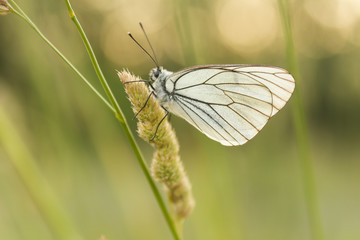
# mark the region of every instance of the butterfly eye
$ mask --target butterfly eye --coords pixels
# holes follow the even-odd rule
[[[154,72],[154,77],[157,78],[158,78],[160,74],[160,70],[158,69],[157,68]]]

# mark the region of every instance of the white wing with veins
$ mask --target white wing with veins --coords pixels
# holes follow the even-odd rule
[[[166,104],[169,111],[183,118],[210,138],[219,142],[224,145],[229,145],[234,146],[243,144],[254,137],[264,126],[270,117],[274,115],[283,107],[290,97],[295,87],[295,83],[294,79],[289,72],[281,68],[269,66],[255,65],[205,65],[188,68],[170,75],[166,81],[166,86],[173,96],[173,100]]]

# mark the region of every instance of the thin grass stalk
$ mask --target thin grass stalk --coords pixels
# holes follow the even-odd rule
[[[180,239],[174,223],[171,218],[169,213],[163,200],[158,189],[155,184],[154,180],[152,178],[145,161],[130,129],[125,117],[110,88],[105,78],[99,65],[90,43],[87,38],[85,33],[72,8],[69,0],[65,0],[69,13],[71,19],[74,23],[76,27],[79,32],[87,50],[97,75],[113,107],[115,108],[116,116],[123,128],[131,145],[143,172],[148,182],[159,205],[167,223],[173,235],[174,239]]]
[[[77,69],[52,43],[48,40],[38,28],[32,21],[25,13],[16,3],[14,0],[9,0],[16,8],[16,9],[11,6],[10,5],[11,12],[15,13],[17,15],[27,22],[30,26],[55,52],[72,70],[76,73],[91,90],[105,103],[108,108],[114,112],[116,111],[114,109],[107,101],[92,85]]]
[[[316,186],[315,182],[312,158],[305,114],[301,92],[301,79],[299,75],[298,66],[296,61],[294,41],[291,26],[291,22],[287,0],[278,0],[278,1],[286,44],[286,52],[289,71],[292,73],[297,82],[297,86],[295,89],[293,96],[293,115],[300,158],[299,157],[300,163],[305,194],[307,209],[311,231],[312,237],[313,240],[323,240],[324,238],[318,202]]]
[[[70,2],[66,0],[65,1],[67,5],[71,19],[75,24],[83,40],[97,74],[107,95],[111,103],[110,105],[95,88],[91,84],[57,48],[44,36],[38,28],[31,20],[21,9],[14,0],[9,0],[16,8],[11,7],[11,11],[25,20],[38,34],[75,72],[95,93],[115,114],[121,125],[129,142],[129,143],[133,150],[143,172],[147,180],[156,199],[173,236],[175,240],[181,240],[176,230],[175,225],[172,220],[158,189],[149,172],[148,168],[139,148],[129,127],[122,111],[110,89],[109,85],[103,75],[90,44],[80,24],[77,19],[75,14],[71,7]]]

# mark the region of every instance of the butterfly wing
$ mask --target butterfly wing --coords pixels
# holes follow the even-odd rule
[[[173,83],[173,101],[167,105],[169,111],[183,118],[210,138],[219,142],[224,145],[232,145],[230,146],[242,145],[255,136],[264,126],[267,122],[269,118],[278,112],[283,107],[290,97],[295,87],[295,82],[290,73],[283,69],[277,67],[254,65],[207,65],[205,66],[198,66],[182,70],[171,75],[166,81]]]

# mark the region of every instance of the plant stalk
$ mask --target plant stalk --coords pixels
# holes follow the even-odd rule
[[[102,72],[91,46],[70,4],[69,0],[65,0],[70,16],[70,17],[76,26],[79,32],[87,50],[97,75],[110,101],[110,104],[91,84],[74,66],[41,32],[38,28],[16,3],[14,0],[9,0],[16,8],[11,7],[11,11],[26,21],[45,42],[51,47],[90,88],[106,105],[111,111],[115,113],[116,117],[119,121],[132,148],[143,172],[149,184],[157,202],[161,210],[173,236],[175,240],[179,240],[181,239],[178,234],[166,206],[156,185],[150,174],[146,163],[136,142],[122,111],[115,98]]]

